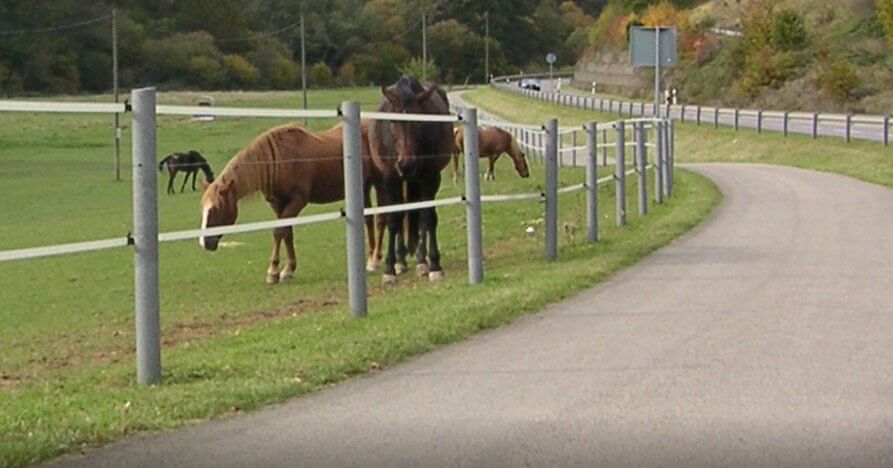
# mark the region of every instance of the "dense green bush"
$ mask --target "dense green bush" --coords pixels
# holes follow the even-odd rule
[[[840,102],[845,101],[852,96],[861,83],[860,79],[854,66],[848,60],[842,59],[837,59],[819,76],[819,83],[823,91],[827,93],[832,98]]]
[[[313,65],[309,73],[310,84],[315,87],[320,88],[331,86],[333,76],[331,71],[328,66],[321,62],[320,62]]]
[[[246,88],[251,88],[258,82],[260,75],[257,68],[240,55],[234,54],[230,54],[223,57],[223,63],[228,81],[235,87]]]

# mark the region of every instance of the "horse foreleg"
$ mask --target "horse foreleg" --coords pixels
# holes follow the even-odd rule
[[[180,193],[183,193],[186,185],[189,179],[190,173],[191,172],[186,172],[186,174],[182,184],[181,187]]]
[[[196,191],[196,179],[198,171],[192,173],[192,183],[191,185],[192,191]]]
[[[169,181],[167,189],[167,194],[169,195],[175,193],[174,190],[174,184],[175,174],[171,173],[169,173]]]
[[[486,180],[491,180],[491,181],[495,180],[495,163],[499,156],[488,155],[489,164],[488,171],[486,175]]]
[[[418,229],[419,242],[417,254],[418,262],[416,266],[416,271],[419,277],[424,277],[428,276],[430,269],[428,262],[427,229],[429,222],[429,213],[433,208],[420,209]]]
[[[408,217],[408,213],[403,213],[399,214],[400,220],[400,228],[397,233],[396,240],[396,257],[395,270],[398,275],[408,271],[407,258],[410,252],[407,246],[408,226],[409,222]]]
[[[395,246],[398,232],[401,228],[402,215],[399,213],[391,213],[387,215],[388,233],[388,246],[385,261],[385,266],[382,280],[384,284],[393,284],[397,282],[397,274],[395,269],[396,259],[396,250]]]
[[[429,267],[430,271],[428,276],[430,281],[439,281],[443,279],[444,275],[440,261],[440,255],[437,237],[438,216],[435,208],[431,207],[428,221],[427,230],[429,245]]]

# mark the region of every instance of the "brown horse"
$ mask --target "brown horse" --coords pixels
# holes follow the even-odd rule
[[[441,184],[441,171],[448,165],[455,148],[451,123],[431,123],[375,120],[370,123],[369,140],[372,160],[377,172],[376,185],[379,205],[434,200]],[[436,233],[438,220],[435,208],[430,208],[387,215],[388,243],[383,280],[387,283],[396,281],[396,266],[400,261],[404,264],[407,251],[414,251],[418,260],[417,272],[433,281],[441,280],[443,276]],[[422,114],[450,114],[447,95],[434,84],[423,85],[412,76],[403,76],[393,85],[382,88],[383,98],[377,110],[384,112]],[[408,226],[408,250],[403,243],[399,231],[405,219]],[[379,232],[379,245],[373,250],[372,261],[380,252],[384,226],[382,222]]]
[[[525,155],[516,141],[510,133],[498,127],[489,127],[484,129],[478,128],[480,157],[487,157],[489,161],[489,168],[485,176],[486,180],[495,180],[494,166],[496,161],[503,153],[507,153],[513,160],[516,171],[520,177],[525,178],[529,177],[529,171]],[[457,127],[454,131],[456,148],[459,153],[464,152],[464,132],[462,127]],[[458,163],[460,154],[455,154],[452,159],[452,174],[454,183],[458,181]]]
[[[280,219],[297,216],[308,203],[329,203],[344,199],[342,132],[341,124],[322,132],[313,132],[297,124],[288,124],[265,131],[232,158],[215,181],[208,186],[201,200],[202,216],[202,228],[234,224],[238,214],[238,200],[260,191]],[[272,284],[292,277],[296,266],[292,227],[283,227],[274,229],[274,243],[266,281]],[[369,158],[368,131],[364,131],[362,141],[364,172],[364,191],[368,194],[375,173]],[[200,245],[207,250],[216,250],[221,236],[200,237]],[[279,270],[280,244],[285,241],[287,263],[284,269]],[[370,247],[373,243],[371,217],[367,217]],[[363,124],[368,130],[368,123]]]

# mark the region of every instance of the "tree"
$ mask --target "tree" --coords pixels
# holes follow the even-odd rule
[[[428,33],[429,55],[435,58],[440,65],[441,73],[441,80],[448,82],[463,82],[467,79],[478,80],[484,68],[484,41],[482,37],[472,32],[465,26],[452,19],[440,22],[430,27]]]
[[[893,45],[893,0],[875,0],[877,16],[885,31],[889,42]]]

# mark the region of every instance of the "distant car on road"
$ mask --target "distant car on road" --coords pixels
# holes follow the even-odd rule
[[[539,79],[535,78],[522,78],[519,82],[519,86],[524,89],[529,89],[537,91],[541,91],[541,84]]]

